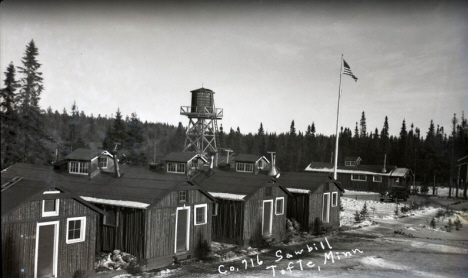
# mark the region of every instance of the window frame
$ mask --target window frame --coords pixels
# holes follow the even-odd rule
[[[180,190],[182,191],[178,191],[178,202],[180,203],[184,203],[188,201],[188,191],[186,190]],[[181,195],[184,195],[184,199],[182,201],[181,199]],[[185,193],[183,194],[180,193]]]
[[[338,192],[332,192],[331,199],[331,207],[337,207],[338,205]]]
[[[285,204],[284,197],[277,197],[275,200],[275,215],[284,215],[284,206]],[[278,201],[282,200],[280,201],[282,201],[281,209],[281,213],[278,213]]]
[[[87,175],[89,174],[89,167],[88,162],[78,161],[69,161],[69,167],[68,172],[72,174]],[[76,163],[76,170],[75,172],[74,167]]]
[[[253,173],[253,168],[254,170],[253,163],[237,162],[236,163],[236,172],[242,172],[249,173]]]
[[[199,205],[194,205],[194,224],[195,226],[202,225],[206,225],[208,221],[207,216],[208,209],[208,205],[206,204],[197,204]],[[203,218],[204,216],[204,221],[202,222],[198,222],[197,215],[198,208],[199,209],[204,209]]]
[[[363,182],[367,181],[367,175],[363,174],[351,174],[351,180],[354,181],[359,181]],[[363,175],[364,177],[364,179],[360,179]],[[355,176],[359,176],[358,177],[356,180]]]
[[[168,173],[185,174],[186,172],[186,163],[168,162],[167,165],[167,171]],[[180,170],[181,169],[183,170]]]
[[[356,166],[357,165],[356,161],[345,161],[345,166]]]
[[[46,199],[49,200],[54,200],[55,202],[55,210],[53,211],[45,211],[45,201],[47,200],[42,200],[42,217],[47,217],[58,216],[59,214],[60,203],[60,199],[58,198],[54,198],[56,199]],[[44,196],[46,194],[59,194],[62,192],[55,190],[53,191],[47,191],[43,192]]]
[[[108,157],[106,156],[102,156],[98,158],[98,164],[100,168],[107,169],[108,165]],[[105,164],[105,166],[100,165],[103,164],[104,164],[101,160],[102,160],[105,159]]]
[[[373,175],[373,182],[377,182],[381,183],[382,181],[382,176],[378,175]],[[376,177],[379,177],[380,179],[381,180],[376,180]]]
[[[82,217],[75,217],[67,218],[66,235],[66,244],[78,243],[79,242],[84,242],[86,238],[86,217],[84,216]],[[77,220],[81,221],[80,230],[80,237],[76,239],[69,239],[69,227],[70,227],[69,223],[72,221],[79,221]]]

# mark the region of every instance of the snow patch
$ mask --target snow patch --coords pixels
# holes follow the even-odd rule
[[[91,197],[81,196],[79,196],[83,199],[89,202],[94,203],[112,205],[124,207],[135,208],[141,209],[145,209],[150,205],[145,203],[139,202],[129,201],[117,200],[103,199]]]
[[[209,192],[213,197],[222,199],[235,200],[243,200],[246,195],[234,194],[228,193],[210,192]]]

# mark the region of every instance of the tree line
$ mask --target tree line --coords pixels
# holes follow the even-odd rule
[[[69,111],[65,108],[60,112],[49,107],[44,110],[39,107],[40,96],[44,88],[40,64],[37,59],[38,49],[32,39],[26,46],[26,50],[22,59],[22,66],[16,67],[10,62],[5,73],[4,86],[1,90],[1,157],[2,169],[18,162],[41,164],[50,164],[56,160],[56,149],[60,158],[74,149],[82,147],[101,147],[106,150],[119,152],[119,157],[128,163],[144,165],[152,161],[158,161],[171,151],[183,151],[185,139],[185,127],[180,123],[176,126],[163,123],[142,122],[135,111],[125,118],[119,108],[112,116],[86,115],[84,111],[80,111],[76,102],[72,104]],[[468,152],[468,124],[463,112],[460,117],[453,115],[451,131],[447,133],[443,127],[430,122],[427,130],[422,131],[411,123],[408,128],[404,119],[398,136],[390,135],[388,118],[385,117],[381,130],[367,131],[365,111],[353,130],[347,127],[341,127],[339,138],[339,162],[343,162],[344,156],[360,156],[363,160],[363,164],[382,164],[385,156],[388,164],[412,169],[418,181],[429,183],[436,179],[438,183],[447,182],[456,177],[456,160]],[[221,124],[218,136],[218,147],[233,149],[235,153],[246,153],[266,155],[268,151],[275,151],[277,166],[284,171],[302,171],[311,161],[332,162],[336,139],[334,135],[328,136],[316,132],[314,122],[308,125],[305,132],[297,131],[293,119],[289,131],[281,133],[266,133],[261,122],[257,132],[244,134],[239,127],[225,132]],[[17,80],[16,71],[21,75]]]

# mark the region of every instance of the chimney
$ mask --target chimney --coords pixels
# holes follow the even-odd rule
[[[386,153],[384,156],[384,163],[382,171],[382,173],[386,173],[387,172],[386,167]]]
[[[118,178],[120,178],[120,174],[118,162],[117,154],[114,154],[113,156],[115,171],[115,176]]]
[[[279,172],[276,167],[275,164],[275,156],[276,158],[275,152],[269,152],[267,153],[271,153],[271,166],[270,170],[268,174],[271,178],[272,177],[278,178],[279,176]]]

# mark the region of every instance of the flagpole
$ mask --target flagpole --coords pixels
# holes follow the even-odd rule
[[[342,53],[341,59],[340,72],[339,91],[338,99],[337,112],[336,131],[336,135],[335,152],[334,171],[334,179],[337,180],[337,168],[338,152],[339,132],[339,116],[340,108],[341,88],[341,79],[342,75],[343,59],[343,55]]]

